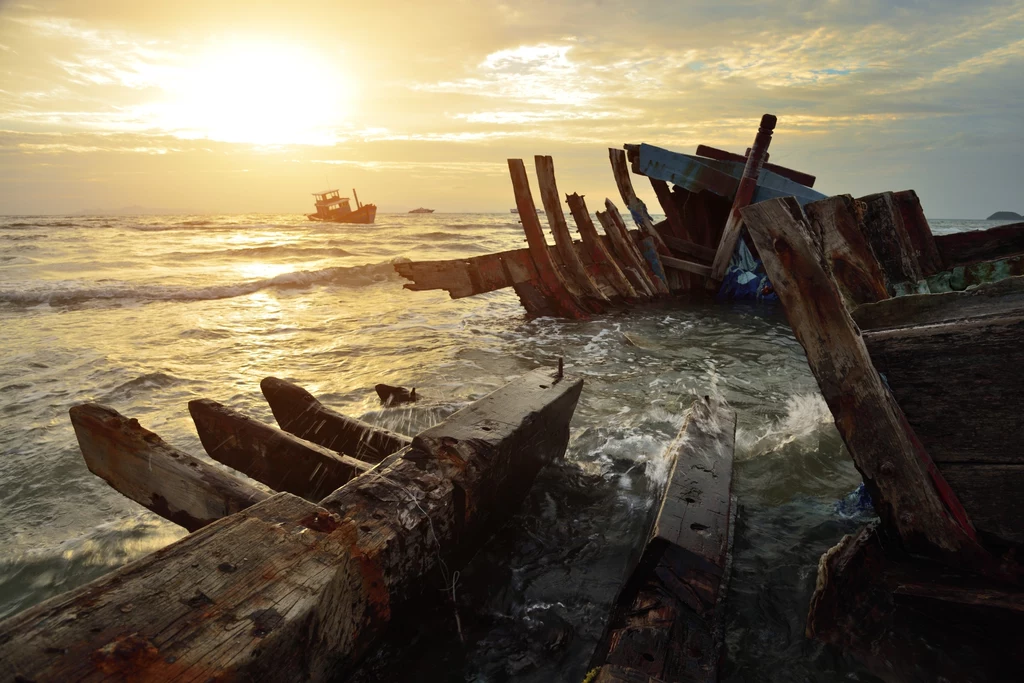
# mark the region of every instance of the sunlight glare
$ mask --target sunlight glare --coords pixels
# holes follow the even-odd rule
[[[163,124],[183,137],[262,145],[305,144],[329,145],[337,141],[336,129],[344,124],[353,94],[353,84],[341,71],[338,64],[330,62],[308,49],[284,44],[255,41],[235,41],[208,51],[182,70],[172,87],[173,99],[162,108]]]

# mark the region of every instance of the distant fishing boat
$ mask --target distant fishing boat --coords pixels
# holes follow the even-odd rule
[[[342,198],[336,188],[319,193],[314,193],[316,212],[311,214],[307,214],[307,218],[312,221],[358,224],[373,224],[375,220],[376,206],[372,203],[364,205],[359,202],[357,193],[353,188],[353,194],[358,208],[352,211],[349,198]]]
[[[434,209],[420,207],[416,209],[410,211],[407,213],[414,214],[430,214],[434,212]]]
[[[513,208],[509,210],[511,214],[518,214],[519,210],[517,208]],[[536,213],[538,214],[542,214],[544,212],[540,209],[536,209]]]

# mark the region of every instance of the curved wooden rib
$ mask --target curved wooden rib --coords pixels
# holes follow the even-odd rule
[[[634,256],[638,266],[646,276],[649,281],[653,291],[662,294],[670,293],[667,283],[656,275],[630,234],[617,207],[611,200],[606,198],[605,203],[607,214],[616,231],[621,237],[626,246]]]
[[[606,278],[621,296],[628,299],[635,299],[641,296],[629,281],[623,271],[623,267],[612,253],[607,249],[591,219],[583,197],[575,193],[566,196],[566,200],[581,236],[583,244],[588,251],[592,260],[602,268]]]
[[[636,195],[630,178],[625,150],[614,148],[609,148],[609,155],[614,177],[622,199],[633,215],[640,217],[639,226],[644,232],[653,238],[660,253],[667,253],[668,249],[654,227],[645,204]]]
[[[634,288],[640,293],[649,298],[658,295],[645,267],[639,263],[637,255],[631,250],[627,239],[620,234],[617,227],[609,214],[605,212],[597,211],[596,215],[601,223],[616,255],[623,266],[623,271],[630,280]]]
[[[539,276],[544,293],[552,302],[559,314],[569,318],[583,319],[588,317],[586,308],[580,300],[581,293],[576,286],[564,278],[553,262],[539,222],[536,216],[536,209],[530,190],[524,164],[521,159],[507,159],[519,214],[527,239],[531,256]]]
[[[603,303],[611,303],[590,276],[573,246],[573,240],[569,232],[561,206],[555,179],[552,156],[536,155],[535,164],[542,201],[561,261],[585,293]]]

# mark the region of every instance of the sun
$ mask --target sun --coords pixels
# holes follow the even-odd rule
[[[303,46],[248,39],[231,41],[201,53],[181,68],[167,88],[170,97],[160,109],[161,125],[183,137],[262,145],[303,144],[333,144],[351,111],[354,84],[340,69],[340,54],[334,60]]]

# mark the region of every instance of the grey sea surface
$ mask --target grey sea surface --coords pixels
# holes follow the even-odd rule
[[[526,371],[564,358],[566,372],[586,379],[565,461],[544,469],[521,508],[462,572],[455,592],[465,643],[459,638],[450,603],[422,616],[388,674],[411,680],[522,681],[580,681],[602,630],[631,550],[639,545],[655,493],[666,479],[666,449],[680,428],[686,407],[698,396],[713,395],[726,399],[739,414],[734,489],[739,501],[733,576],[727,599],[725,680],[875,681],[851,660],[804,638],[804,620],[820,553],[866,520],[840,516],[835,504],[860,483],[783,313],[773,305],[677,301],[582,321],[527,319],[511,289],[452,302],[444,292],[407,292],[390,265],[397,259],[457,258],[526,246],[516,215],[379,215],[371,226],[321,225],[293,215],[0,217],[0,618],[9,616],[173,542],[185,533],[115,492],[85,468],[66,411],[77,402],[96,401],[112,406],[178,447],[207,460],[185,408],[189,399],[208,397],[273,424],[258,385],[268,374],[298,382],[335,409],[411,436]],[[416,387],[423,400],[409,408],[381,409],[372,388],[378,382]],[[997,225],[986,221],[932,221],[936,233]]]

